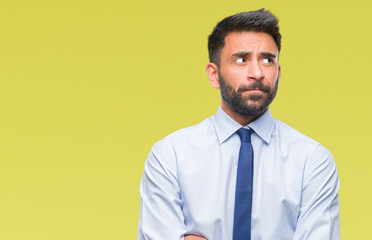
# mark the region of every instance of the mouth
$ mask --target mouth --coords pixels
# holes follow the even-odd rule
[[[249,91],[256,91],[263,92],[263,90],[259,88],[254,88],[256,89],[252,89]]]
[[[242,93],[243,92],[247,92],[251,94],[260,94],[266,93],[266,94],[270,93],[270,88],[269,86],[264,84],[261,82],[255,82],[249,85],[244,85],[240,87],[239,86],[238,92]]]
[[[256,89],[249,89],[245,90],[246,92],[253,93],[263,93],[264,91],[258,88],[254,88]]]

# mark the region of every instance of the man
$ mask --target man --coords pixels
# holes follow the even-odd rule
[[[238,13],[219,22],[208,39],[208,46],[210,61],[206,69],[211,86],[221,91],[221,105],[216,114],[197,125],[173,133],[154,145],[146,161],[140,188],[141,204],[138,233],[138,239],[165,240],[183,239],[236,240],[248,239],[257,240],[305,240],[335,240],[339,239],[339,207],[338,198],[339,180],[334,160],[330,152],[317,142],[303,135],[287,125],[273,118],[268,108],[275,96],[281,74],[278,59],[281,43],[281,37],[278,26],[278,19],[269,12],[262,9],[257,11]]]

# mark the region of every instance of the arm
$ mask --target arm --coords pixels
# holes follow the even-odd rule
[[[151,150],[145,163],[145,167],[140,186],[140,194],[141,198],[139,222],[138,227],[138,240],[161,240],[168,239],[177,240],[183,239],[186,232],[182,210],[183,203],[180,196],[180,191],[177,176],[177,166],[176,157],[170,144],[166,140],[162,140],[155,144]]]
[[[186,236],[185,236],[184,240],[208,240],[205,238],[193,235],[188,235]]]
[[[303,181],[301,206],[294,238],[294,240],[309,240],[313,239],[336,240],[340,240],[339,209],[338,192],[340,184],[335,163],[331,153],[322,146],[318,146],[313,155],[308,157],[305,167]]]

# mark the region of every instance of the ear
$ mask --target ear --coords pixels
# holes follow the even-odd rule
[[[281,75],[281,67],[279,64],[278,69],[278,83],[280,81]]]
[[[219,79],[219,75],[218,66],[216,64],[212,63],[208,63],[206,69],[207,74],[209,78],[209,81],[212,87],[216,89],[218,89],[220,88]]]

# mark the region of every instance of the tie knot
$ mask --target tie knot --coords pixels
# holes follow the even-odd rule
[[[242,142],[251,142],[251,134],[252,130],[251,129],[241,128],[238,131],[238,133],[240,137]]]

